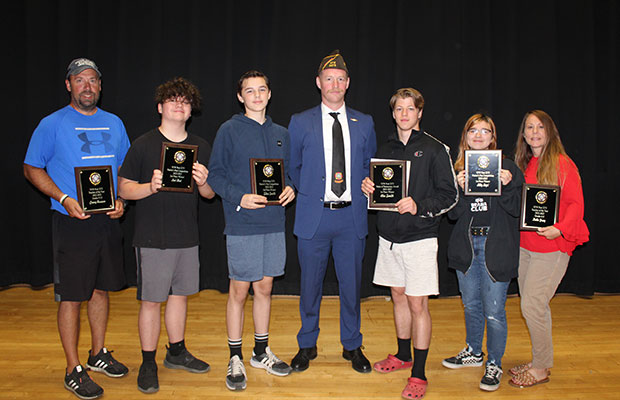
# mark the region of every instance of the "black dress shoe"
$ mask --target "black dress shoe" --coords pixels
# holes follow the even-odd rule
[[[291,362],[291,368],[294,370],[292,371],[301,372],[305,370],[309,367],[309,361],[315,359],[317,356],[317,347],[315,346],[310,348],[300,348],[298,352]]]
[[[362,373],[367,373],[371,372],[371,366],[369,361],[362,352],[361,347],[359,347],[353,350],[347,350],[343,349],[343,358],[352,362],[352,366],[355,371]]]

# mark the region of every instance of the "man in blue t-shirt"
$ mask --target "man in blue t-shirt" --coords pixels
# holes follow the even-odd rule
[[[79,360],[77,349],[81,303],[87,301],[92,344],[86,366],[93,371],[102,372],[111,377],[122,377],[128,373],[128,368],[113,358],[104,345],[109,306],[108,291],[120,290],[125,284],[122,249],[122,233],[118,221],[124,212],[124,200],[116,198],[117,172],[124,159],[130,144],[122,121],[116,116],[97,107],[101,89],[101,73],[93,61],[80,57],[69,64],[65,82],[70,98],[70,104],[44,118],[34,131],[24,161],[24,175],[35,187],[51,199],[55,298],[59,303],[58,328],[67,363],[64,386],[82,399],[94,399],[103,395],[103,389],[91,380]],[[87,196],[78,196],[75,167],[102,167],[91,173],[92,189],[87,183],[82,191]],[[91,202],[102,193],[99,184],[107,180],[113,189],[103,190],[103,197],[111,197],[106,212],[106,207],[93,206],[78,199],[88,197]]]

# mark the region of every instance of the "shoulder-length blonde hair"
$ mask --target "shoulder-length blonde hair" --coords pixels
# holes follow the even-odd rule
[[[561,156],[568,157],[560,138],[559,132],[552,118],[545,112],[541,110],[533,110],[526,113],[523,119],[520,127],[515,150],[515,163],[524,173],[528,164],[533,156],[533,152],[525,139],[525,131],[527,118],[532,114],[539,119],[543,125],[546,135],[547,141],[539,157],[537,172],[537,182],[541,184],[563,185],[563,177],[560,177],[560,168],[559,161]]]
[[[481,113],[477,113],[469,117],[462,131],[461,137],[458,150],[458,155],[454,164],[454,169],[458,172],[464,169],[464,154],[466,150],[471,150],[467,142],[467,137],[469,129],[475,124],[479,122],[485,122],[490,125],[492,134],[492,139],[488,149],[493,150],[497,148],[497,138],[496,127],[491,117]]]

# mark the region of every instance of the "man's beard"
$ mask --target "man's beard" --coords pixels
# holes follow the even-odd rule
[[[76,105],[82,110],[87,111],[91,111],[96,108],[97,103],[99,99],[99,98],[95,93],[91,92],[83,92],[77,97],[76,101]],[[92,94],[92,98],[90,100],[88,99],[82,99],[82,94]]]

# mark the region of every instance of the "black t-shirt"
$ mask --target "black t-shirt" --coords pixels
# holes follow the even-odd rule
[[[470,210],[473,215],[472,227],[486,227],[490,226],[490,215],[489,210],[490,204],[490,200],[489,196],[468,196],[466,197],[469,201],[469,206]]]
[[[198,225],[198,191],[195,184],[193,193],[173,192],[158,192],[136,202],[136,210],[133,242],[133,246],[140,247],[165,249],[166,248],[186,248],[195,246],[199,244]],[[160,168],[160,162],[162,142],[169,142],[166,137],[162,135],[158,129],[154,129],[141,136],[132,143],[118,175],[140,183],[146,183],[151,181],[153,170]],[[197,157],[198,162],[206,166],[208,163],[211,147],[205,140],[197,136],[189,135],[186,139],[178,144],[190,144],[199,146]]]

